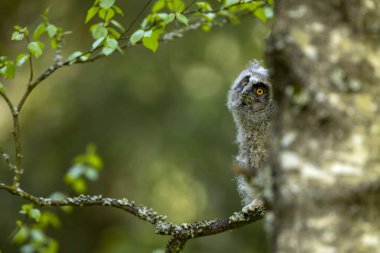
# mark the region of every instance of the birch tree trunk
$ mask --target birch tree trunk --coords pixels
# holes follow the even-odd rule
[[[274,25],[269,43],[267,58],[272,75],[278,114],[275,124],[272,161],[275,177],[274,223],[273,252],[309,253],[318,252],[324,253],[345,252],[365,253],[380,252],[380,0],[327,0],[323,1],[309,0],[281,0],[276,2]]]

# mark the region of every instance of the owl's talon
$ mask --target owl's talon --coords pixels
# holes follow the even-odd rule
[[[261,200],[258,200],[256,199],[254,200],[249,204],[243,207],[242,210],[243,213],[247,213],[254,212],[257,208],[262,206],[262,204],[263,204]]]

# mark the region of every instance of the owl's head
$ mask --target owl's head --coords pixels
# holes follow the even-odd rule
[[[258,61],[252,61],[240,74],[233,84],[229,92],[227,105],[229,109],[233,114],[236,120],[256,123],[261,122],[270,118],[273,109],[272,96],[272,87],[269,79],[268,70],[263,67]]]

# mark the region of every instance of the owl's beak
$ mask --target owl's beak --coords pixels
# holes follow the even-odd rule
[[[251,104],[253,104],[254,100],[254,98],[249,95],[248,92],[243,92],[241,95],[241,105],[245,106]]]

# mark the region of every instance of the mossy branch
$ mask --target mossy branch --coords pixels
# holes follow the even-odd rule
[[[216,234],[242,227],[263,218],[265,211],[264,206],[258,206],[248,212],[239,211],[227,218],[223,219],[207,220],[190,223],[175,224],[168,221],[167,216],[160,214],[145,206],[135,204],[135,202],[124,198],[120,199],[111,198],[100,195],[82,195],[75,197],[70,197],[60,200],[54,200],[49,198],[37,197],[25,191],[20,188],[0,183],[0,189],[6,190],[10,193],[41,207],[57,207],[72,206],[76,207],[95,206],[100,206],[116,208],[131,214],[140,219],[148,222],[155,226],[157,234],[171,236],[166,248],[166,253],[174,253],[181,252],[188,240],[195,238],[207,236]]]

